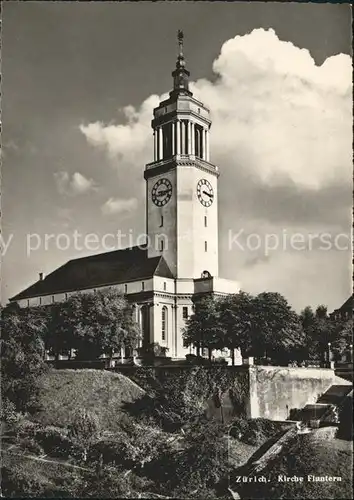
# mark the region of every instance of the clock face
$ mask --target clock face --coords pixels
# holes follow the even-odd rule
[[[200,179],[197,185],[197,195],[199,200],[202,205],[206,207],[210,207],[212,205],[214,198],[214,194],[213,189],[210,183],[210,182],[205,179]]]
[[[172,185],[169,180],[165,178],[160,178],[154,185],[152,189],[152,200],[157,206],[161,207],[167,204],[171,197],[172,193]]]

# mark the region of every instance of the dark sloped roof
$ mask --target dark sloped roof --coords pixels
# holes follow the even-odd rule
[[[10,301],[23,299],[38,296],[87,289],[102,286],[149,278],[153,276],[159,276],[169,278],[174,278],[164,258],[161,256],[150,258],[147,257],[147,248],[133,247],[129,248],[71,260],[48,275],[45,279],[38,281],[23,291],[11,298]]]
[[[353,293],[339,308],[334,310],[331,314],[332,315],[336,313],[344,312],[346,311],[351,312],[353,309],[354,302]]]
[[[353,307],[353,295],[351,295],[344,303],[339,309],[340,310],[351,310]]]

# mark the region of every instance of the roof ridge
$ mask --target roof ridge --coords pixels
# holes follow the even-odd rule
[[[103,286],[110,286],[132,281],[149,279],[155,276],[170,278],[174,277],[163,255],[157,255],[153,257],[148,257],[147,246],[140,245],[84,257],[70,260],[47,275],[45,279],[37,281],[9,299],[11,301],[40,296],[53,295],[57,293],[71,292],[75,290],[88,290]]]
[[[79,257],[71,259],[65,263],[67,264],[71,262],[76,262],[85,259],[93,259],[100,256],[104,256],[111,255],[115,253],[124,252],[129,250],[132,251],[144,251],[144,253],[147,249],[147,244],[143,244],[145,245],[136,245],[131,247],[121,248],[114,250],[113,250],[106,252],[102,252],[95,254]]]

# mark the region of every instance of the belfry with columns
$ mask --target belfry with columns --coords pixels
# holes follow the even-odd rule
[[[146,183],[146,245],[71,260],[45,277],[41,275],[40,279],[10,300],[24,307],[48,304],[67,299],[71,294],[79,291],[92,292],[113,287],[122,291],[130,302],[135,305],[136,317],[141,326],[144,344],[157,343],[167,349],[167,355],[173,358],[182,358],[192,350],[183,346],[183,330],[189,317],[192,313],[194,300],[205,294],[225,295],[239,292],[238,283],[218,277],[218,186],[219,168],[210,161],[210,136],[211,122],[209,109],[194,97],[189,86],[189,72],[186,67],[183,49],[183,33],[178,31],[178,55],[175,69],[172,73],[173,87],[167,99],[163,101],[154,109],[152,122],[153,136],[153,161],[145,165],[144,176]]]

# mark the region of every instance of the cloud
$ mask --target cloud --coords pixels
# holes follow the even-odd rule
[[[106,125],[101,122],[96,122],[86,125],[80,124],[80,130],[84,135],[89,143],[94,146],[105,149],[111,158],[118,158],[123,163],[133,164],[136,159],[141,159],[142,152],[147,155],[152,146],[152,130],[150,125],[153,108],[159,105],[160,99],[158,95],[153,95],[144,101],[138,111],[132,106],[126,106],[121,110],[126,122],[125,124],[108,124]]]
[[[201,79],[190,84],[195,97],[210,107],[212,122],[210,141],[211,161],[220,168],[219,193],[221,275],[241,279],[249,289],[274,289],[284,293],[298,306],[332,298],[334,304],[345,288],[350,290],[349,266],[347,283],[343,270],[347,264],[346,256],[337,251],[296,253],[296,260],[290,252],[281,251],[269,258],[263,258],[259,253],[230,251],[227,247],[228,230],[237,231],[242,228],[251,233],[266,231],[280,235],[285,229],[290,234],[297,232],[350,232],[352,195],[351,190],[352,166],[352,64],[349,55],[340,54],[330,57],[319,67],[307,49],[300,49],[290,42],[280,40],[274,30],[255,29],[251,33],[225,41],[212,67],[216,77],[213,81]],[[139,107],[124,107],[124,121],[119,124],[95,122],[79,127],[90,145],[105,150],[122,179],[127,171],[135,186],[142,177],[143,165],[152,161],[152,111],[165,96],[149,96]],[[340,277],[330,272],[331,281],[325,291],[320,273],[332,266],[337,266],[341,265]],[[298,274],[303,281],[300,286],[293,286]],[[138,187],[128,194],[139,198]],[[316,294],[316,272],[318,285]]]
[[[119,199],[110,197],[102,206],[101,210],[104,215],[119,214],[133,211],[137,208],[138,204],[138,200],[134,198],[126,199]]]
[[[78,172],[75,173],[70,177],[69,173],[65,171],[61,171],[54,174],[54,175],[58,190],[60,194],[73,195],[77,195],[87,193],[87,192],[97,190],[97,187],[92,179],[88,179],[84,176]]]

